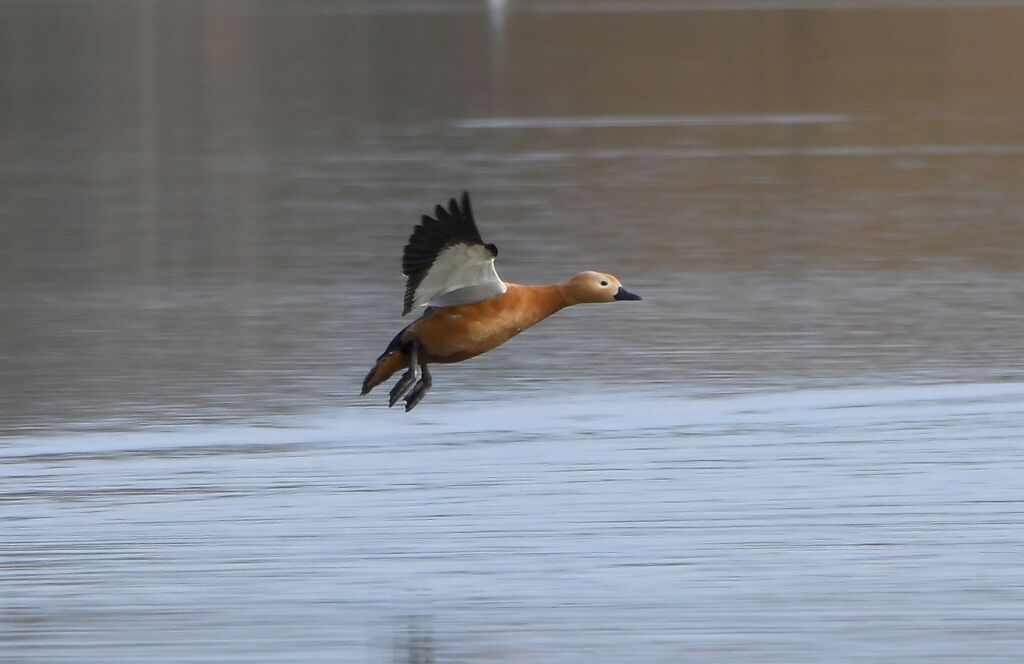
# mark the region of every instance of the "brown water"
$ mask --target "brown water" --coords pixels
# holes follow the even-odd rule
[[[15,2],[0,4],[0,493],[7,516],[0,565],[0,659],[59,661],[559,661],[795,660],[925,658],[1012,660],[1024,641],[1022,559],[1024,317],[1024,7],[897,3],[511,2]],[[500,247],[499,273],[511,282],[554,282],[587,267],[614,272],[643,302],[570,310],[484,358],[435,371],[434,390],[411,416],[385,409],[386,394],[355,397],[367,367],[401,324],[400,250],[419,214],[468,189],[485,239]]]

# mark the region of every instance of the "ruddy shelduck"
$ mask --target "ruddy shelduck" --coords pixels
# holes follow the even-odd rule
[[[403,315],[418,307],[426,307],[422,316],[401,330],[378,358],[362,384],[362,395],[366,394],[400,370],[406,370],[390,392],[389,407],[405,396],[405,410],[409,411],[420,402],[432,385],[428,364],[460,362],[489,351],[562,309],[570,305],[642,299],[624,288],[616,277],[603,272],[583,271],[562,283],[550,285],[521,285],[502,281],[495,270],[494,260],[498,253],[496,245],[484,243],[474,221],[468,193],[462,193],[461,205],[452,198],[447,207],[436,206],[433,218],[425,215],[415,228],[404,249],[402,268],[406,281]]]

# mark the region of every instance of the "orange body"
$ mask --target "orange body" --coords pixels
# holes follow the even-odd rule
[[[491,350],[565,307],[566,301],[556,286],[526,286],[509,283],[507,293],[492,299],[468,305],[438,308],[414,323],[405,333],[421,342],[421,361],[428,363],[451,363],[466,360]]]
[[[430,306],[423,316],[406,327],[392,341],[363,381],[362,393],[366,394],[399,370],[406,370],[389,394],[389,405],[393,405],[406,394],[406,411],[416,406],[433,383],[427,366],[432,363],[455,363],[486,353],[567,306],[588,303],[605,303],[620,300],[640,300],[638,296],[624,289],[614,275],[586,270],[564,282],[552,285],[529,286],[496,281],[506,292],[468,304],[449,306]],[[458,290],[440,294],[437,299],[443,300],[444,296]]]
[[[467,305],[435,308],[409,326],[402,334],[402,342],[417,340],[421,344],[419,361],[423,363],[455,363],[477,356],[493,349],[565,307],[568,303],[558,285],[530,286],[509,283],[507,291],[498,297]],[[368,383],[375,385],[388,379],[392,374],[409,366],[409,356],[401,352],[394,352],[380,359]]]

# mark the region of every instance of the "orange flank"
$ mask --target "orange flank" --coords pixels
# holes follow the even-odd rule
[[[585,271],[560,284],[529,286],[502,282],[493,268],[496,246],[483,243],[473,221],[468,195],[464,193],[461,207],[452,199],[447,210],[437,205],[434,219],[426,216],[416,228],[403,255],[403,270],[407,277],[405,310],[427,305],[422,316],[396,335],[364,380],[362,390],[365,394],[400,370],[406,371],[390,392],[389,405],[393,405],[405,395],[406,411],[416,406],[433,384],[428,364],[459,362],[486,353],[566,307],[581,304],[641,299],[625,289],[616,277],[606,273]]]
[[[455,363],[477,356],[493,349],[568,305],[557,286],[525,286],[509,283],[507,292],[493,299],[473,304],[436,309],[414,323],[408,331],[421,343],[421,362],[434,363]]]

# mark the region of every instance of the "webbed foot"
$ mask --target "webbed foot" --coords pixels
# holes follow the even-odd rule
[[[407,396],[405,400],[405,411],[409,412],[420,402],[432,386],[432,379],[429,370],[425,364],[421,366],[421,376]]]
[[[421,377],[421,370],[418,360],[419,343],[413,342],[410,348],[410,360],[408,369],[390,391],[389,402],[389,407],[393,407],[397,401],[403,397]]]
[[[389,407],[393,407],[412,387],[416,380],[415,371],[410,367],[402,376],[390,391],[389,402]]]

